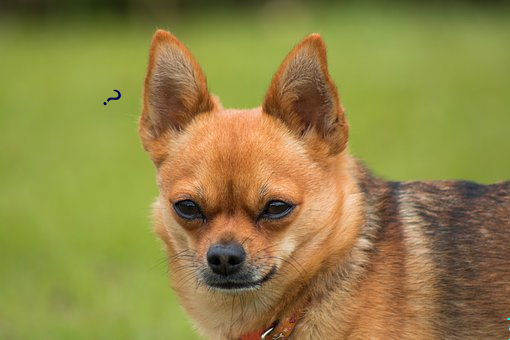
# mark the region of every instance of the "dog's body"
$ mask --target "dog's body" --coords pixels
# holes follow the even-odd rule
[[[200,333],[211,339],[250,339],[258,337],[272,326],[276,327],[266,339],[403,339],[472,339],[509,337],[510,294],[510,182],[486,186],[465,182],[386,182],[373,177],[346,149],[348,129],[335,87],[327,72],[324,44],[318,35],[310,35],[290,53],[274,77],[263,106],[252,110],[224,110],[208,92],[203,72],[185,47],[168,32],[158,31],[153,40],[144,94],[144,104],[140,125],[140,135],[157,168],[160,196],[154,206],[155,229],[166,246],[174,289]]]

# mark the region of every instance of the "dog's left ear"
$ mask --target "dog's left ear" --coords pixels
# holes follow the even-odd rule
[[[348,136],[348,126],[346,122],[343,109],[340,104],[336,87],[327,70],[326,47],[319,34],[311,34],[295,47],[288,55],[274,76],[263,105],[263,112],[276,117],[284,122],[290,130],[300,136],[306,136],[312,129],[329,148],[329,155],[337,154],[345,149]]]
[[[158,145],[157,140],[164,134],[172,136],[182,130],[199,114],[214,110],[216,103],[208,90],[205,76],[200,67],[187,48],[172,34],[163,30],[158,30],[154,35],[150,49],[148,70],[145,78],[142,113],[139,124],[139,132],[145,148],[151,152],[155,152],[153,145]]]

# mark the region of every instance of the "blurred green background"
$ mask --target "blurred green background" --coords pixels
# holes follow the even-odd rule
[[[274,1],[238,3],[223,1],[213,6],[211,2],[159,1],[91,1],[63,2],[31,0],[0,4],[0,339],[197,339],[168,285],[164,254],[149,225],[149,205],[157,193],[152,165],[140,145],[136,131],[142,85],[150,40],[156,27],[171,30],[190,48],[207,74],[211,91],[220,96],[225,107],[253,107],[260,104],[274,72],[292,46],[310,32],[320,32],[328,45],[330,71],[339,88],[351,127],[350,149],[379,175],[393,180],[462,178],[487,183],[510,178],[510,10],[502,1],[441,3],[373,1],[339,3]],[[121,91],[122,99],[103,105],[105,100],[116,95],[113,89]]]

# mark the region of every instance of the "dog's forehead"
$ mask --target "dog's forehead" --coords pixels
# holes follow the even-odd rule
[[[287,162],[296,161],[296,153],[300,147],[285,126],[275,119],[264,114],[258,108],[249,110],[236,110],[232,109],[219,111],[206,115],[196,122],[188,131],[190,139],[189,143],[197,150],[194,154],[190,155],[197,167],[210,172],[227,174],[231,177],[242,177],[254,173],[259,173],[265,169],[270,170],[270,168],[278,167]]]
[[[204,163],[220,165],[224,168],[229,166],[240,167],[252,166],[256,163],[262,163],[271,159],[275,153],[284,158],[286,153],[290,158],[293,150],[297,148],[297,142],[285,126],[276,119],[263,114],[260,108],[246,110],[236,110],[232,109],[216,111],[199,117],[186,131],[184,138],[179,141],[180,147],[192,148],[194,152],[186,154],[192,158],[197,158]]]
[[[260,195],[275,185],[292,187],[296,185],[292,178],[303,178],[303,172],[311,167],[305,150],[299,141],[278,120],[263,113],[258,108],[249,110],[222,110],[198,117],[175,142],[170,145],[167,178],[171,186],[176,183],[186,183],[207,195],[207,191],[219,194],[220,191],[229,190],[230,194],[243,195]]]

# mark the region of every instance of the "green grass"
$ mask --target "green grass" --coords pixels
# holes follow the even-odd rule
[[[225,107],[251,107],[259,105],[274,71],[290,48],[309,32],[321,32],[328,46],[330,71],[339,88],[351,127],[351,150],[380,175],[393,180],[459,178],[488,182],[510,179],[510,22],[507,12],[455,9],[449,11],[352,8],[326,8],[317,10],[268,8],[247,13],[220,13],[153,20],[67,19],[61,17],[44,22],[9,19],[0,20],[0,283],[0,339],[196,339],[167,283],[163,251],[149,228],[149,205],[157,193],[154,171],[137,138],[136,125],[149,42],[155,27],[171,29],[189,46],[207,73],[211,90],[221,98]],[[102,105],[107,98],[115,96],[114,88],[122,92],[122,99]]]

